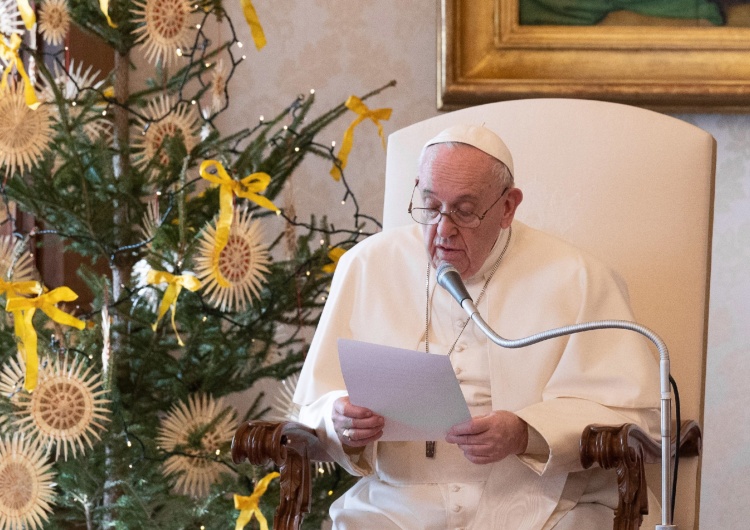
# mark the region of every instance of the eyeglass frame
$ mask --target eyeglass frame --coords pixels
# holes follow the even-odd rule
[[[413,199],[414,193],[418,186],[419,181],[417,180],[413,189],[408,208],[408,212],[414,221],[421,225],[428,226],[439,224],[443,216],[448,216],[457,227],[471,229],[478,228],[488,213],[502,198],[511,187],[507,185],[501,194],[481,215],[471,212],[466,212],[456,209],[444,212],[436,208],[413,207]],[[438,215],[434,218],[436,222],[425,223],[421,222],[414,218],[413,211],[415,210],[428,210],[436,212]],[[467,226],[457,223],[452,214],[457,212],[461,212],[466,215],[474,215],[478,220],[477,224],[473,226]]]

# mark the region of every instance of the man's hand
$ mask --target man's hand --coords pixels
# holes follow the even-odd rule
[[[513,413],[506,411],[494,411],[486,416],[476,417],[463,423],[453,426],[445,438],[445,442],[457,444],[469,461],[476,464],[486,464],[499,461],[510,455],[524,453],[528,442],[528,426],[525,422]]]
[[[342,444],[354,447],[362,447],[382,437],[384,422],[384,417],[375,414],[369,409],[352,405],[347,396],[338,399],[333,403],[332,420],[336,431]]]

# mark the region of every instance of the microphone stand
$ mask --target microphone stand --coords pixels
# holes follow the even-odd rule
[[[443,264],[438,269],[438,283],[452,295],[485,335],[496,344],[505,348],[519,348],[535,344],[542,341],[566,335],[600,329],[624,329],[640,333],[653,342],[660,354],[661,431],[662,451],[661,465],[662,485],[662,525],[656,525],[655,530],[676,530],[678,527],[672,523],[671,504],[671,418],[670,367],[669,354],[665,343],[658,335],[648,328],[634,322],[619,320],[605,320],[588,322],[556,328],[535,334],[524,338],[512,340],[501,337],[484,321],[459,278],[457,271],[451,265]],[[458,281],[448,278],[454,273]]]

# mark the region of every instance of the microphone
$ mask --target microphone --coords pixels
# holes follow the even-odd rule
[[[471,317],[478,312],[476,307],[463,282],[456,268],[448,262],[443,262],[438,266],[437,273],[437,283],[451,294],[451,295],[467,313]]]

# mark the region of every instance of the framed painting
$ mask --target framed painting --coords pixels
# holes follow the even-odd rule
[[[608,0],[441,0],[438,42],[438,108],[444,110],[494,101],[539,97],[564,97],[606,100],[630,104],[666,112],[750,112],[750,0],[646,0],[613,2]],[[607,12],[611,5],[624,6]]]

